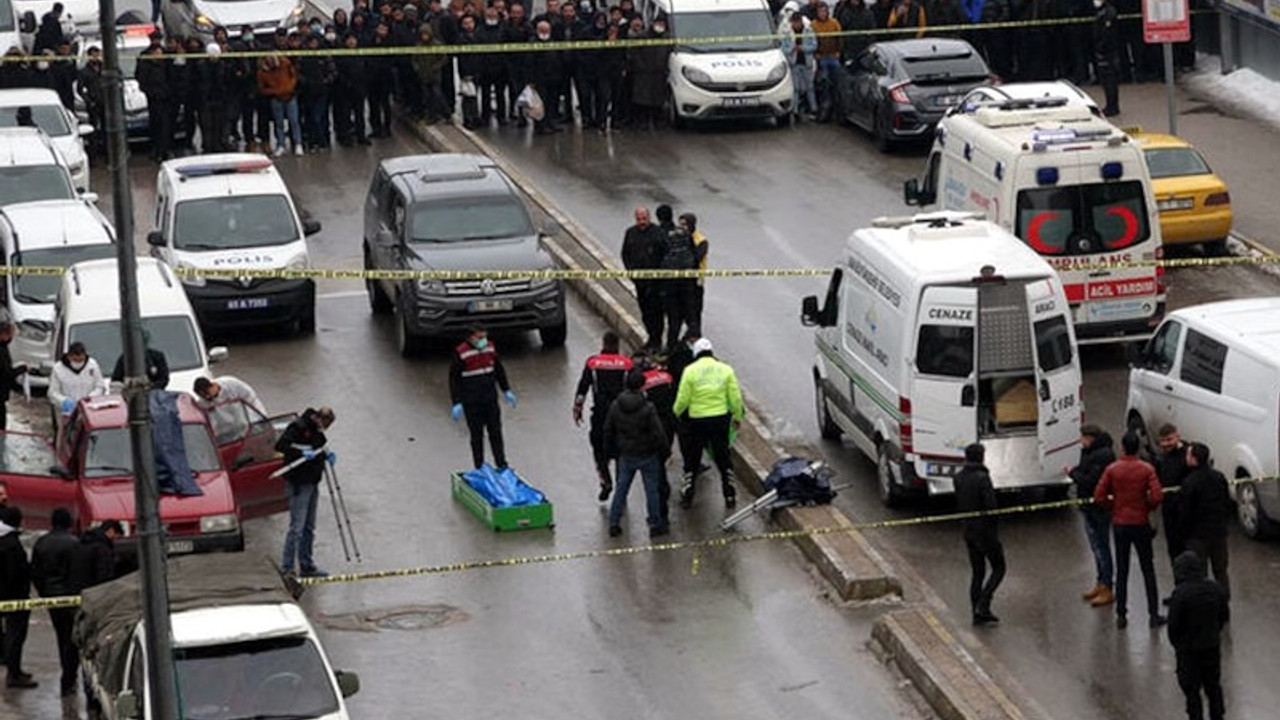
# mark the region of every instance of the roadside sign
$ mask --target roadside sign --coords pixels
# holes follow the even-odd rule
[[[1144,41],[1149,44],[1185,42],[1190,41],[1190,15],[1187,0],[1142,0]]]

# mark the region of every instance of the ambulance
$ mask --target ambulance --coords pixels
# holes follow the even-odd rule
[[[802,301],[802,323],[816,328],[813,373],[818,423],[824,440],[845,437],[876,463],[879,494],[885,505],[894,506],[909,498],[952,493],[966,445],[982,441],[993,484],[998,491],[1039,487],[1064,497],[1069,486],[1066,470],[1079,462],[1078,431],[1083,418],[1082,377],[1066,295],[1054,268],[1014,236],[975,213],[946,212],[905,218],[882,218],[848,238],[841,264],[834,269],[824,300],[812,295]]]
[[[979,211],[1023,241],[1056,268],[1063,283],[1077,337],[1082,344],[1130,341],[1148,339],[1164,315],[1166,298],[1163,268],[1144,264],[1163,258],[1162,238],[1150,178],[1141,148],[1119,129],[1099,117],[1087,105],[1061,96],[965,104],[940,122],[922,181],[907,180],[903,194],[908,205],[933,206],[948,210]]]

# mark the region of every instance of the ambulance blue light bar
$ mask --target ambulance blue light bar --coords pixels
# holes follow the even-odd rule
[[[1031,132],[1030,149],[1034,152],[1045,152],[1049,146],[1067,144],[1107,138],[1111,135],[1111,130],[1107,128],[1080,129],[1070,128],[1038,128]]]
[[[1121,162],[1112,161],[1104,163],[1101,167],[1101,177],[1105,180],[1113,180],[1120,179],[1123,175],[1123,166]]]
[[[259,159],[235,160],[188,165],[177,168],[177,173],[183,178],[205,177],[214,175],[259,172],[267,169],[272,166],[272,161],[265,157]]]
[[[1056,185],[1059,179],[1059,171],[1057,167],[1041,167],[1036,169],[1036,180],[1039,185]]]

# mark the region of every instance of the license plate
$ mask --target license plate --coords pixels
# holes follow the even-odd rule
[[[933,103],[938,106],[944,106],[949,107],[958,104],[961,99],[961,95],[950,94],[946,95],[942,95],[934,96]]]
[[[194,542],[189,540],[172,540],[166,542],[166,550],[168,554],[189,554],[194,552]]]
[[[513,306],[511,300],[498,300],[478,300],[470,302],[470,310],[473,312],[498,312],[511,310]]]
[[[269,306],[269,298],[238,298],[227,301],[227,310],[234,310],[261,309]]]
[[[722,105],[726,107],[747,107],[759,105],[761,101],[759,96],[746,96],[744,97],[727,97],[722,99]]]
[[[1157,201],[1158,211],[1172,211],[1190,209],[1194,207],[1194,199],[1170,199],[1168,200]]]

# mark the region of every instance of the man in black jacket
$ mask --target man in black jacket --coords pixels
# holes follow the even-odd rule
[[[1179,512],[1179,527],[1188,549],[1194,552],[1209,563],[1212,568],[1214,580],[1229,594],[1227,531],[1232,509],[1230,492],[1225,476],[1212,467],[1209,448],[1201,443],[1191,443],[1187,449],[1186,462],[1190,472],[1184,481]]]
[[[118,520],[107,520],[95,527],[83,532],[80,537],[78,550],[72,559],[71,572],[71,581],[77,593],[85,589],[114,579],[121,574],[113,543],[123,534],[123,526]]]
[[[146,96],[152,159],[158,162],[168,159],[171,155],[174,132],[175,100],[169,77],[170,62],[166,60],[142,58],[137,64],[135,75],[140,91]],[[141,53],[148,58],[157,58],[165,54],[162,44],[163,34],[157,30],[150,35],[151,45]]]
[[[1175,587],[1169,605],[1168,637],[1176,652],[1178,683],[1185,696],[1187,715],[1190,720],[1204,720],[1201,691],[1208,698],[1209,720],[1221,720],[1224,716],[1224,701],[1220,678],[1221,672],[1220,636],[1222,628],[1229,620],[1228,593],[1221,585],[1207,579],[1204,558],[1188,550],[1174,560]]]
[[[999,539],[996,518],[990,515],[976,515],[962,521],[964,537],[968,551],[972,573],[970,591],[974,626],[1000,622],[990,609],[994,593],[1003,579],[1006,569],[1002,545]],[[986,513],[997,509],[998,505],[988,470],[984,465],[985,449],[981,443],[972,443],[965,448],[965,464],[954,480],[957,509],[959,513]],[[989,563],[991,571],[988,577],[986,569]]]
[[[645,490],[648,523],[651,538],[668,534],[667,514],[662,506],[661,469],[670,453],[670,443],[655,407],[644,395],[645,378],[643,371],[633,370],[626,376],[626,388],[611,405],[605,423],[604,435],[606,452],[618,458],[617,488],[609,512],[609,537],[617,537],[622,534],[621,522],[631,484],[636,472],[640,471]]]
[[[369,141],[366,135],[365,94],[368,81],[368,62],[365,57],[353,54],[334,57],[334,63],[336,72],[333,90],[333,107],[334,131],[338,144],[349,147],[354,143],[368,145]],[[346,50],[358,49],[359,37],[353,32],[349,32],[341,39]]]
[[[659,268],[666,248],[666,231],[651,222],[649,210],[644,206],[639,206],[634,211],[635,224],[626,230],[621,253],[623,263],[626,270],[643,270]],[[648,338],[645,348],[656,351],[662,347],[664,326],[663,299],[659,285],[661,281],[636,279],[632,281],[635,287],[637,299]]]
[[[1103,472],[1116,459],[1111,436],[1096,425],[1089,424],[1081,427],[1081,458],[1079,464],[1068,473],[1076,488],[1076,497],[1088,501],[1080,507],[1084,518],[1086,534],[1095,562],[1096,576],[1095,587],[1082,594],[1082,599],[1089,602],[1096,608],[1114,603],[1114,569],[1111,545],[1111,515],[1105,508],[1092,503],[1094,491]]]
[[[602,502],[608,500],[613,484],[609,466],[610,457],[604,450],[604,423],[613,402],[623,390],[627,375],[634,367],[632,359],[620,353],[620,339],[616,333],[609,331],[603,335],[601,351],[587,359],[577,387],[572,413],[575,424],[581,427],[585,403],[588,392],[592,395],[593,405],[591,411],[589,437],[600,485],[598,500]]]
[[[1191,471],[1187,464],[1187,444],[1181,439],[1178,429],[1173,424],[1165,424],[1159,429],[1158,441],[1161,452],[1153,463],[1162,487],[1165,492],[1165,498],[1161,505],[1162,521],[1170,563],[1186,549],[1181,524],[1180,505],[1182,501],[1181,487]]]
[[[57,508],[52,512],[50,532],[39,538],[33,546],[30,572],[32,581],[39,595],[44,598],[74,595],[79,592],[73,577],[74,558],[80,551],[80,540],[71,532],[72,516],[66,508]],[[72,607],[48,609],[55,633],[61,670],[60,693],[64,698],[76,693],[76,679],[79,667],[79,656],[72,637],[76,609]]]
[[[19,535],[22,521],[22,511],[15,506],[0,507],[0,601],[29,599],[31,586],[30,565]],[[35,688],[38,684],[31,675],[22,670],[22,655],[29,624],[30,611],[24,610],[3,614],[2,619],[4,626],[3,658],[7,669],[6,687],[22,689]]]
[[[325,470],[324,463],[336,464],[336,454],[325,449],[327,441],[324,431],[334,422],[335,414],[331,408],[323,407],[316,409],[309,408],[288,426],[277,441],[275,449],[283,454],[284,466],[290,468],[286,474],[290,520],[281,566],[282,572],[293,573],[295,557],[299,568],[303,577],[323,577],[328,574],[315,566],[313,555],[314,531],[318,497],[318,486]]]

